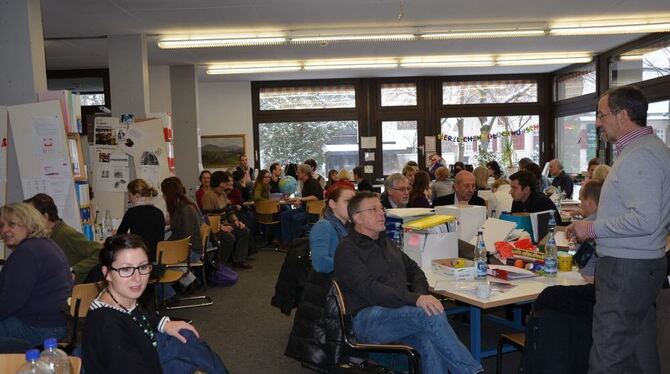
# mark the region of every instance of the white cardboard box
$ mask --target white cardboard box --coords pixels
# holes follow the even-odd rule
[[[451,205],[449,206],[439,206],[435,207],[435,213],[455,216],[458,220],[458,238],[467,242],[477,235],[477,231],[482,227],[486,220],[486,207],[482,206],[466,205]]]
[[[413,260],[423,269],[431,270],[431,263],[433,259],[452,258],[458,257],[458,233],[454,232],[435,234],[430,234],[419,232],[408,231],[404,233],[404,239],[403,252],[409,256]]]

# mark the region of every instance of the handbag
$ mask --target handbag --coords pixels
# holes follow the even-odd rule
[[[211,276],[209,280],[212,284],[216,285],[225,286],[232,286],[237,283],[238,277],[238,273],[228,267],[223,265],[224,264],[219,264],[217,269],[215,273]]]
[[[591,241],[584,241],[580,246],[576,252],[573,256],[573,261],[580,269],[584,268],[589,261],[593,255],[595,251],[595,249]]]

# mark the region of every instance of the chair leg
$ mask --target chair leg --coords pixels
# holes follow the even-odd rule
[[[501,335],[498,340],[496,355],[496,374],[501,374],[502,370],[502,354],[504,342],[504,339]]]

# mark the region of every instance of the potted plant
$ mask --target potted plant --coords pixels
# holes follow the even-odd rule
[[[501,161],[506,170],[508,176],[518,171],[518,167],[516,153],[514,149],[513,143],[510,137],[504,137],[502,147]]]

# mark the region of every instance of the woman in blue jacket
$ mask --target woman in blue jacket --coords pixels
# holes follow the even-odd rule
[[[328,194],[324,217],[314,224],[310,232],[310,248],[312,256],[312,266],[317,272],[324,273],[329,273],[333,271],[333,264],[335,251],[341,238],[347,234],[348,230],[347,223],[349,219],[347,209],[349,201],[355,194],[354,189],[340,187],[334,189]]]

